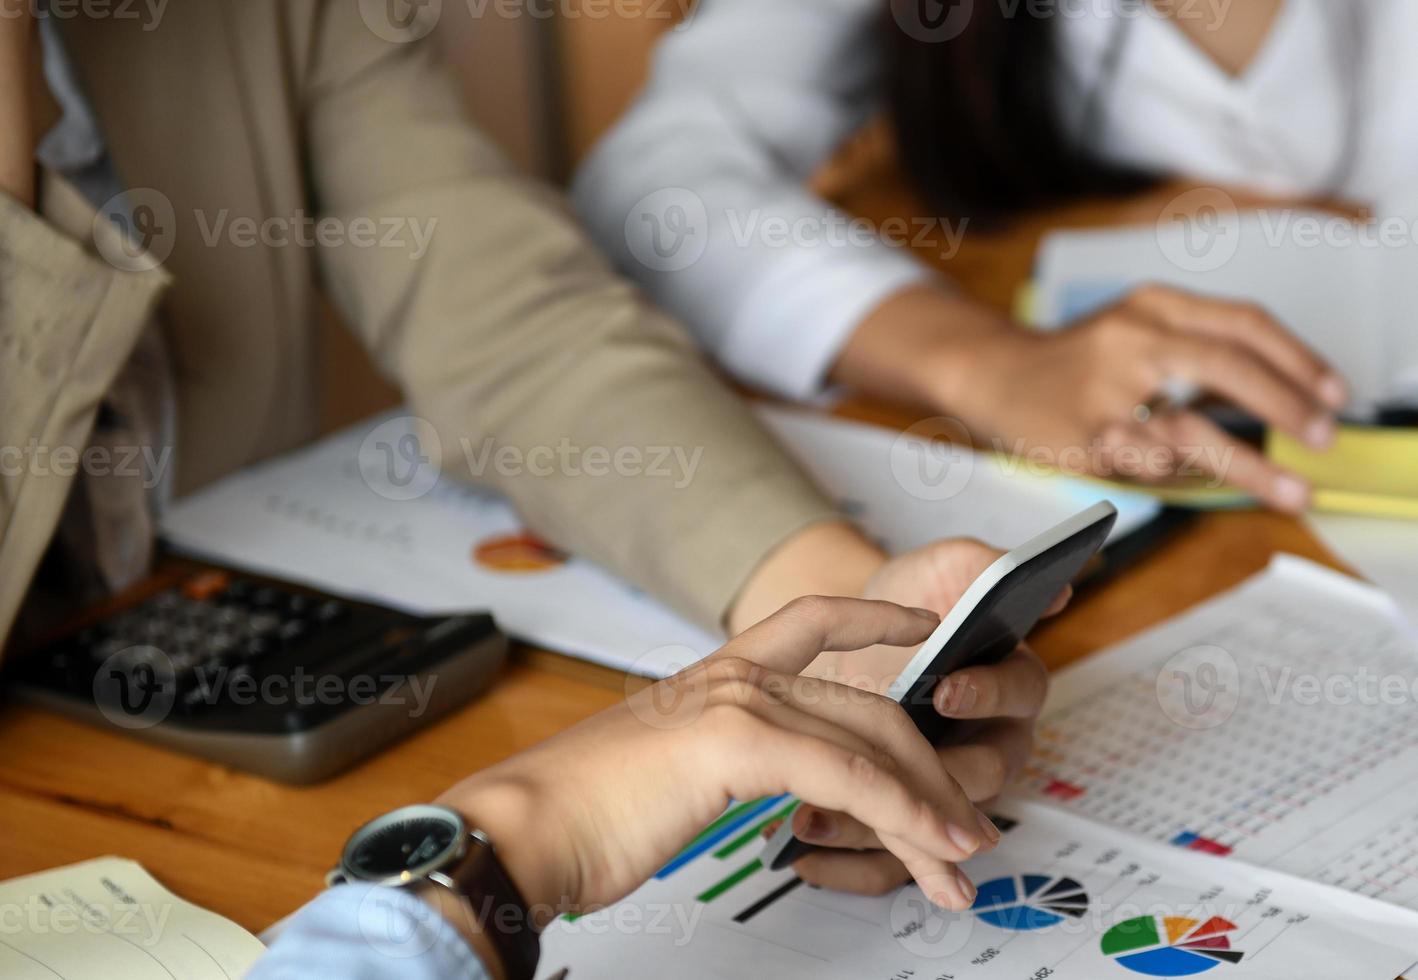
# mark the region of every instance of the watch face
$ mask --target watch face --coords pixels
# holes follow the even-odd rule
[[[461,818],[452,811],[432,806],[412,806],[387,814],[366,825],[353,836],[346,848],[343,863],[348,872],[359,879],[381,881],[406,877],[419,877],[444,865],[450,858],[458,855],[464,843],[464,830]]]

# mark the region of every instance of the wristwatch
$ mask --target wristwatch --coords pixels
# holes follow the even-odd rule
[[[380,816],[355,831],[345,846],[338,866],[326,875],[327,886],[356,881],[401,888],[414,888],[430,882],[465,898],[481,930],[501,958],[508,980],[533,980],[540,955],[540,942],[529,908],[497,856],[491,841],[481,831],[468,828],[459,812],[437,805],[412,805]]]

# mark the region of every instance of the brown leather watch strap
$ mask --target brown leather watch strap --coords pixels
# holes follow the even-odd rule
[[[467,901],[481,932],[499,953],[507,980],[533,980],[540,957],[540,941],[531,911],[497,855],[493,844],[481,832],[473,831],[468,834],[468,851],[457,865],[430,875],[429,880],[455,891]]]

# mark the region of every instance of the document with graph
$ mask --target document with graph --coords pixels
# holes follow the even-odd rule
[[[763,843],[757,827],[790,802],[767,800],[744,804],[727,815],[627,901],[599,913],[554,923],[543,936],[543,977],[567,966],[578,980],[753,977],[785,980],[906,980],[947,978],[1088,980],[1191,976],[1214,971],[1215,980],[1313,977],[1392,980],[1418,960],[1418,913],[1320,885],[1122,835],[1074,815],[1026,800],[1003,804],[996,821],[1005,834],[997,850],[964,865],[979,889],[973,910],[947,913],[929,904],[914,885],[880,898],[849,896],[808,887],[789,870],[771,872],[755,856]]]
[[[763,827],[791,813],[790,797],[746,802],[730,810],[625,904],[556,925],[547,934],[547,967],[569,965],[579,977],[812,977],[893,980],[924,978],[1099,978],[1212,976],[1222,978],[1346,977],[1391,980],[1418,963],[1418,644],[1385,593],[1300,559],[1280,557],[1264,573],[1207,603],[1059,674],[1041,723],[1038,749],[1019,786],[995,810],[1005,837],[995,851],[964,866],[980,890],[972,910],[956,915],[932,909],[913,885],[878,900],[810,889],[790,872],[771,873],[757,858]]]
[[[1418,643],[1392,600],[1380,591],[1309,562],[1282,556],[1262,576],[1056,676],[1025,788],[1031,795],[1107,826],[1176,847],[1286,872],[1418,910]]]

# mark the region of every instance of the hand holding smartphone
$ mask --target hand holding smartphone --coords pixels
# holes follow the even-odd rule
[[[887,695],[898,701],[921,733],[934,745],[946,744],[961,733],[956,722],[938,715],[933,704],[932,693],[941,679],[967,667],[997,663],[1020,646],[1061,591],[1073,581],[1103,546],[1118,516],[1115,506],[1103,501],[997,559],[972,584],[894,682]],[[761,860],[775,870],[788,866],[815,848],[796,839],[787,821],[769,842]]]

